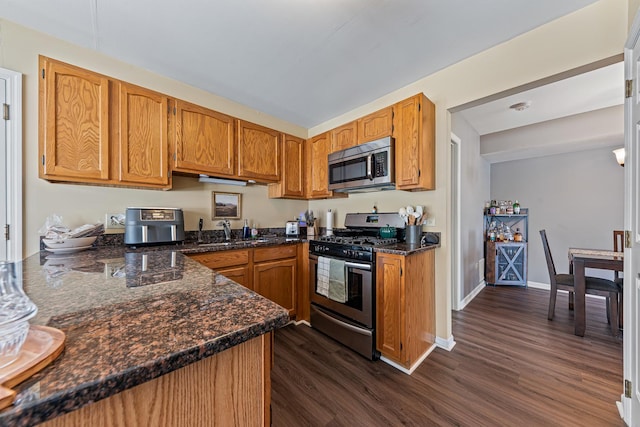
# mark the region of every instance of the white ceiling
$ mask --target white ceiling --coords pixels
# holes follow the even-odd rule
[[[326,0],[231,0],[227,1],[183,0],[0,0],[0,17],[4,18],[219,95],[305,128],[312,127],[380,97],[445,67],[594,2],[595,0]]]
[[[515,128],[615,106],[624,104],[624,69],[622,61],[604,67],[532,89],[466,109],[460,112],[465,119],[480,135],[484,135]],[[531,102],[530,107],[522,111],[517,111],[508,107],[521,102]]]

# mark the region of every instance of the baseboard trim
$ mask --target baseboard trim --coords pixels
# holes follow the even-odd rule
[[[447,338],[436,337],[435,343],[438,347],[443,349],[447,351],[452,351],[456,344],[456,342],[454,339],[453,335],[452,335]]]
[[[457,311],[463,310],[483,289],[487,286],[485,280],[484,280],[478,284],[471,292],[470,294],[465,297],[461,302],[460,300],[460,304],[456,310]]]
[[[304,320],[299,320],[301,321],[293,321],[294,325],[298,326],[301,325],[305,325],[309,327],[311,327],[311,325],[308,321]]]
[[[528,280],[527,285],[528,287],[537,289],[550,290],[550,285],[545,283],[529,281]]]
[[[390,360],[383,356],[380,357],[380,360],[408,375],[411,375],[417,368],[428,356],[436,347],[436,344],[433,344],[412,366],[408,369],[391,360]]]

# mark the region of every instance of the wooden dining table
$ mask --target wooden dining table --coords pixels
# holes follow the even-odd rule
[[[624,264],[623,259],[624,253],[610,250],[589,249],[577,248],[569,248],[569,253],[570,273],[572,270],[574,277],[574,308],[575,328],[574,333],[578,336],[584,336],[586,326],[585,301],[585,268],[592,268],[616,271],[623,271]],[[618,333],[615,330],[614,334]]]

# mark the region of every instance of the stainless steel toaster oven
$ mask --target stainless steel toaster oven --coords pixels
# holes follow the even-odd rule
[[[184,219],[182,209],[178,208],[138,207],[130,207],[126,209],[125,220],[125,227],[124,240],[126,245],[150,245],[164,243],[175,243],[183,241],[185,237],[184,228]]]

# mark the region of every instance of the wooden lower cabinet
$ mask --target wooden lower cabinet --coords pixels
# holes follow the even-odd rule
[[[232,267],[216,269],[218,273],[250,289],[254,290],[253,285],[251,278],[251,270],[248,265]]]
[[[254,264],[253,273],[254,282],[253,283],[255,291],[285,308],[289,310],[290,316],[296,316],[296,291],[297,259],[295,258],[285,259],[258,263]]]
[[[194,254],[190,254],[189,257],[212,269],[230,279],[250,289],[275,302],[288,310],[292,318],[297,316],[299,305],[301,314],[307,317],[303,320],[308,320],[308,298],[302,299],[298,298],[299,289],[306,283],[301,270],[308,257],[308,244],[292,244],[245,249],[218,251]]]
[[[382,253],[377,253],[376,278],[376,346],[381,355],[409,369],[431,348],[435,341],[435,251],[430,250],[406,256]]]
[[[43,423],[43,427],[166,427],[181,426],[188,427],[211,426],[269,426],[271,421],[270,403],[271,399],[272,337],[270,332],[167,374]]]

